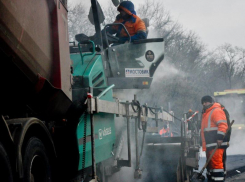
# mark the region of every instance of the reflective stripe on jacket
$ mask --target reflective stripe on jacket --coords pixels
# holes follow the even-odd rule
[[[145,33],[146,31],[145,23],[138,17],[139,16],[133,15],[136,16],[136,20],[135,23],[131,21],[126,21],[124,24],[124,25],[131,37],[135,35],[136,33],[143,32]],[[128,37],[128,36],[124,29],[122,28],[120,33],[120,37]],[[125,21],[122,19],[118,19],[120,20],[117,20],[113,23],[122,23]],[[119,26],[114,26],[117,31],[118,27]]]
[[[228,128],[228,127],[225,114],[221,107],[222,106],[218,103],[214,103],[213,106],[212,106],[206,110],[202,117],[201,131],[202,145],[203,151],[206,151],[206,149],[211,149],[215,148],[217,144],[217,140],[223,140],[223,138]],[[224,140],[221,146],[221,148],[225,148],[228,147],[228,142]]]
[[[123,23],[129,33],[132,38],[130,39],[132,39],[135,34],[142,32],[144,35],[145,33],[145,37],[142,38],[146,38],[146,28],[144,21],[139,18],[136,14],[134,10],[134,7],[132,7],[131,2],[124,1],[126,2],[121,3],[118,9],[122,9],[124,11],[128,14],[132,16],[132,18],[128,21],[126,21],[121,18],[120,19],[120,15],[118,16],[117,17],[114,23]],[[113,26],[113,29],[116,30],[120,30],[119,35],[120,33],[120,37],[128,37],[128,36],[124,29],[119,27],[120,26]]]

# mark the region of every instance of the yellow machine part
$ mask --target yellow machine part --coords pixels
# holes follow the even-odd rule
[[[232,90],[233,89],[229,90],[225,90],[221,92],[214,92],[214,96],[221,96],[231,94],[240,94],[238,95],[243,94],[245,94],[245,89],[238,89]]]

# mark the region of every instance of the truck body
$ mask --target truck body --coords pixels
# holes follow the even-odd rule
[[[1,82],[4,86],[3,93],[1,99],[3,109],[12,101],[21,100],[19,104],[24,104],[23,99],[28,100],[32,95],[37,93],[45,86],[44,82],[48,81],[54,87],[60,89],[63,93],[58,94],[68,102],[71,100],[71,85],[69,81],[70,79],[70,70],[71,62],[69,58],[69,51],[67,29],[67,16],[67,11],[62,1],[44,1],[38,3],[26,1],[27,2],[13,1],[10,2],[5,0],[1,2],[1,14],[0,18],[1,26],[1,53],[3,60],[1,64]],[[66,108],[58,108],[57,106],[56,111],[45,111],[48,112],[63,112],[62,109],[68,109]],[[7,94],[12,95],[11,98],[6,96]],[[6,79],[6,75],[8,75],[8,79]],[[18,92],[16,92],[16,88],[18,88]],[[13,111],[13,107],[11,106],[11,110]],[[17,110],[23,107],[20,106]]]
[[[71,95],[71,76],[70,72],[71,62],[69,56],[69,43],[67,29],[67,11],[65,1],[56,1],[48,0],[38,2],[30,1],[6,1],[4,0],[0,2],[0,34],[1,76],[1,106],[0,104],[1,121],[0,142],[9,157],[1,157],[7,166],[10,160],[11,168],[11,174],[5,176],[12,176],[9,181],[21,179],[26,179],[25,172],[25,150],[31,138],[36,137],[34,143],[40,140],[44,143],[49,157],[54,160],[57,155],[51,129],[52,122],[57,122],[62,123],[62,120],[66,118],[66,113],[72,104]]]

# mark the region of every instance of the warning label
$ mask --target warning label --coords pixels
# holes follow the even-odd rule
[[[125,77],[149,77],[149,69],[135,68],[125,68]]]

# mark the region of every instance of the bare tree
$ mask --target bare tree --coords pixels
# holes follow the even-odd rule
[[[150,23],[155,29],[159,29],[159,30],[163,28],[167,25],[172,22],[170,15],[168,11],[166,11],[162,3],[163,2],[149,0],[145,0],[142,5],[141,3],[137,9],[137,14],[142,18],[148,18],[150,22]]]
[[[68,11],[69,9],[68,16],[68,22],[69,40],[72,41],[73,41],[76,34],[81,33],[83,33],[89,36],[94,34],[95,30],[94,31],[94,26],[90,23],[87,15],[88,13],[86,10],[86,9],[82,3],[78,4],[77,4],[74,6],[73,7],[71,3],[68,3]]]
[[[168,45],[166,47],[166,53],[168,57],[175,66],[182,71],[193,72],[199,62],[202,62],[205,58],[206,56],[205,51],[206,51],[205,47],[201,41],[200,41],[198,36],[194,33],[190,31],[191,32],[184,32],[182,29],[178,31],[180,32],[175,31],[172,35],[172,40],[170,40]]]
[[[232,86],[236,86],[238,80],[235,78],[239,77],[244,80],[245,60],[245,49],[238,47],[234,47],[230,44],[227,43],[219,47],[215,50],[215,54],[213,58],[213,61],[220,65],[221,68],[220,71],[222,79],[225,81],[230,89],[234,87]]]
[[[108,0],[108,3],[106,3],[110,5],[104,8],[102,9],[104,9],[104,13],[105,17],[104,25],[113,23],[115,20],[118,13],[119,15],[119,12],[118,12],[116,7],[112,5],[112,3]]]
[[[142,19],[146,18],[149,19],[150,29],[155,31],[154,34],[154,36],[162,37],[165,39],[165,43],[167,43],[166,41],[170,36],[171,32],[173,32],[175,28],[176,28],[180,25],[178,23],[173,21],[170,14],[164,7],[162,2],[158,1],[149,0],[145,0],[142,4],[141,3],[137,9],[137,13]]]

